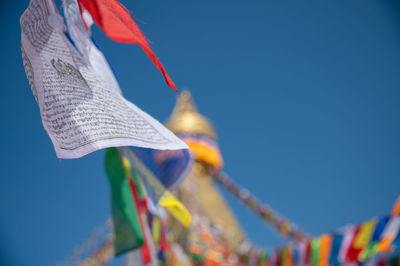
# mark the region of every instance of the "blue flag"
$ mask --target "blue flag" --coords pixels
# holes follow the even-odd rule
[[[132,150],[145,166],[158,178],[165,188],[170,189],[175,187],[181,183],[186,176],[190,170],[193,162],[193,157],[188,149],[174,150],[158,150],[143,148],[135,148],[132,148]]]
[[[332,240],[332,245],[331,252],[329,260],[329,263],[333,265],[337,265],[340,264],[339,259],[339,253],[343,238],[343,235],[341,234],[335,234]]]

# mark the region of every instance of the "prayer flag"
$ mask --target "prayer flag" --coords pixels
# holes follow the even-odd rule
[[[329,266],[329,257],[331,249],[332,243],[332,236],[328,234],[325,234],[320,237],[320,246],[319,257],[319,261],[318,265],[321,266]]]
[[[329,263],[335,265],[339,264],[339,253],[343,238],[343,235],[341,234],[335,234],[332,241],[332,246],[330,255],[329,259]]]
[[[342,244],[340,248],[339,255],[339,259],[340,263],[345,263],[346,261],[347,253],[352,242],[355,232],[355,227],[352,225],[348,225],[344,230],[344,232]]]
[[[310,264],[311,258],[311,240],[307,240],[305,248],[305,264],[308,265]]]
[[[39,107],[43,125],[53,143],[58,158],[78,158],[99,149],[118,146],[137,146],[158,149],[188,149],[187,145],[157,121],[124,98],[112,82],[95,67],[92,61],[74,46],[66,34],[66,28],[53,0],[31,0],[29,5],[21,17],[21,53],[26,74],[36,101]],[[105,66],[104,61],[101,66]]]
[[[376,219],[372,219],[372,220],[366,222],[361,225],[360,231],[358,235],[356,237],[354,243],[354,247],[358,249],[363,249],[369,244],[377,222]]]
[[[400,230],[397,234],[396,238],[393,240],[392,244],[396,251],[400,251]]]
[[[295,265],[299,265],[300,263],[299,258],[299,254],[300,244],[293,246],[293,264]]]
[[[307,243],[303,242],[302,242],[298,244],[298,259],[296,263],[296,265],[301,266],[306,265],[307,260],[306,262]]]
[[[274,254],[274,265],[277,266],[281,266],[281,250],[278,248],[276,248]]]
[[[141,161],[160,181],[165,188],[169,189],[174,188],[180,184],[187,175],[191,169],[194,159],[189,149],[173,150],[159,150],[140,148],[133,148],[132,151]]]
[[[311,242],[311,259],[310,264],[313,265],[318,265],[319,259],[320,242],[320,238],[314,238]]]
[[[400,196],[399,196],[396,201],[391,211],[391,216],[393,216],[400,215]]]
[[[359,225],[357,225],[355,229],[353,237],[350,243],[349,248],[346,255],[346,261],[350,262],[354,262],[358,261],[358,257],[361,252],[361,249],[354,246],[355,242],[355,241],[361,230],[361,226]]]
[[[105,163],[105,167],[111,190],[111,198],[112,214],[115,234],[114,247],[116,256],[120,255],[128,251],[141,247],[144,243],[144,237],[139,218],[137,207],[135,204],[129,184],[129,180],[126,178],[119,155],[117,148],[110,148],[106,150]]]
[[[381,236],[377,249],[378,252],[390,252],[391,250],[391,245],[393,241],[397,235],[399,231],[400,225],[400,216],[394,216],[396,217],[391,217],[386,226]]]
[[[117,91],[121,94],[121,90],[109,65],[104,56],[91,39],[90,32],[86,30],[82,18],[86,18],[86,24],[90,27],[91,15],[85,11],[81,18],[77,0],[62,0],[64,13],[68,27],[69,34],[74,44],[79,51],[85,61],[92,66],[96,73],[109,83]],[[135,148],[134,151],[142,161],[160,180],[166,188],[171,188],[175,187],[184,179],[191,168],[193,161],[191,153],[188,149],[174,150],[161,150],[145,148]]]
[[[285,266],[291,266],[293,265],[293,261],[292,254],[290,246],[286,246],[283,250],[284,254],[283,258],[283,262],[282,265]]]
[[[380,218],[376,226],[372,235],[369,245],[363,250],[359,256],[359,260],[361,261],[365,261],[366,260],[372,256],[377,252],[378,243],[380,239],[382,233],[389,219],[389,217],[387,216],[383,216],[385,217]]]
[[[129,158],[129,159],[146,182],[146,183],[153,191],[160,205],[166,208],[167,211],[175,218],[185,226],[189,226],[191,217],[185,206],[168,191],[154,175],[140,160],[129,148],[125,147],[121,149],[121,150],[125,157]]]
[[[163,195],[159,200],[159,204],[164,207],[179,221],[187,228],[190,224],[191,217],[189,212],[186,209],[183,204],[174,197],[170,192],[166,191],[165,191]]]
[[[151,49],[145,36],[131,17],[125,7],[116,0],[79,0],[80,5],[89,12],[95,22],[110,39],[118,42],[135,44],[139,45],[164,76],[166,83],[177,92],[175,85],[171,79],[155,54]]]
[[[93,23],[93,21],[89,13],[85,12],[81,17],[79,6],[77,0],[62,0],[64,15],[66,22],[69,35],[73,42],[73,44],[77,49],[85,62],[91,65],[95,72],[106,81],[121,94],[121,91],[118,83],[104,55],[94,43],[91,37],[91,32],[86,30],[84,20],[89,29]]]
[[[389,221],[390,217],[386,216],[383,216],[379,221],[374,231],[371,242],[372,241],[379,241],[383,232],[386,227],[386,226]]]

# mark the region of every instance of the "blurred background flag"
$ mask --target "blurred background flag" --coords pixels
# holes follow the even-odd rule
[[[145,166],[158,178],[165,188],[171,189],[176,187],[187,175],[190,170],[194,160],[191,154],[190,150],[186,149],[176,150],[160,150],[141,148],[135,148],[132,148],[132,150]]]
[[[121,160],[119,156],[118,148],[110,148],[106,150],[105,161],[105,167],[111,190],[111,205],[115,236],[114,247],[116,256],[120,255],[128,251],[141,247],[144,243],[144,236],[139,218],[139,213],[133,197],[129,182],[130,181],[125,175]]]

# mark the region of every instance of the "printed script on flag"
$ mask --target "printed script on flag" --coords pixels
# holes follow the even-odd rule
[[[52,0],[32,0],[27,9],[21,17],[21,45],[24,67],[32,90],[39,107],[43,125],[54,145],[57,157],[62,158],[78,158],[99,149],[114,146],[134,146],[158,149],[184,149],[188,147],[172,133],[157,121],[130,102],[126,100],[112,84],[101,77],[80,55],[65,34],[65,25]]]

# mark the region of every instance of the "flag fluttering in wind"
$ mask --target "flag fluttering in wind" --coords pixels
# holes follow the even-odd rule
[[[172,80],[167,74],[165,69],[155,54],[151,49],[149,44],[145,36],[131,17],[125,7],[116,0],[78,0],[82,9],[88,10],[95,22],[110,39],[118,42],[135,44],[139,45],[164,76],[166,82],[173,90],[178,91]]]
[[[127,147],[121,147],[121,153],[135,168],[139,174],[143,179],[144,183],[149,187],[153,195],[156,202],[162,206],[177,220],[184,226],[187,227],[190,225],[191,217],[190,213],[186,208],[171,192],[167,190],[159,179],[146,166],[139,158],[138,156]]]
[[[126,177],[117,148],[110,148],[106,150],[105,161],[105,167],[111,190],[111,205],[115,236],[114,245],[114,249],[117,256],[131,250],[141,247],[145,241],[140,219],[139,211],[135,203],[131,183],[133,181],[131,177]],[[132,172],[133,176],[136,173]]]
[[[160,123],[123,97],[115,80],[110,79],[111,73],[101,52],[93,48],[93,44],[86,41],[89,37],[84,34],[78,35],[80,31],[79,26],[71,30],[71,38],[75,38],[75,43],[86,45],[87,49],[77,49],[70,40],[61,16],[52,0],[31,0],[28,7],[21,17],[21,47],[24,66],[28,80],[40,110],[43,125],[54,145],[57,157],[62,158],[78,158],[99,149],[118,146],[134,146],[165,150],[187,149],[188,146]]]
[[[160,181],[165,188],[170,189],[176,188],[187,175],[191,169],[194,159],[192,155],[190,150],[186,149],[176,150],[159,150],[140,148],[134,147],[132,151],[140,160]]]

